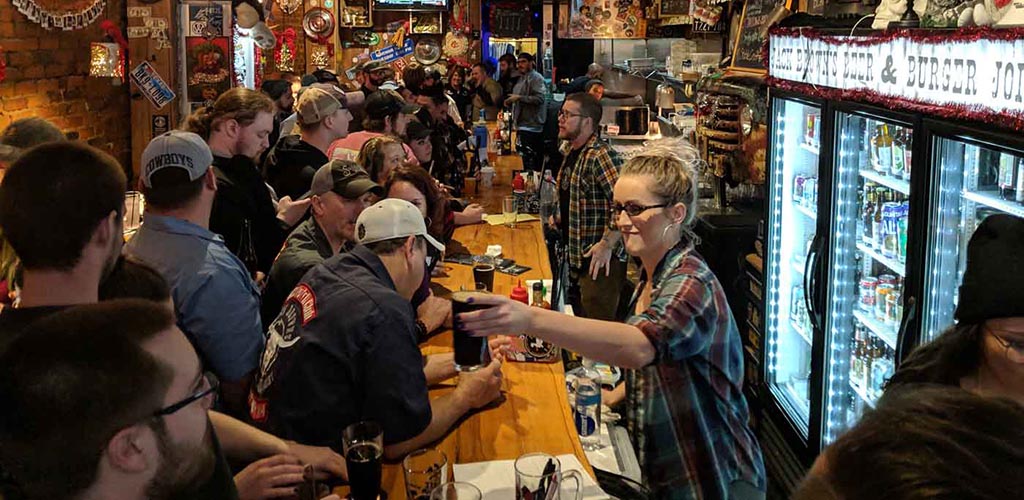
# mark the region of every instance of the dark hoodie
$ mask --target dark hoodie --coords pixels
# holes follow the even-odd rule
[[[297,135],[289,135],[281,138],[268,154],[263,165],[263,175],[267,182],[275,191],[278,197],[290,196],[294,201],[309,191],[314,174],[319,168],[328,162],[328,157],[316,147],[304,141]]]

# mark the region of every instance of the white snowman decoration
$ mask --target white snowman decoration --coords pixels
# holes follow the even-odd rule
[[[945,27],[994,26],[1000,27],[1024,25],[1024,0],[969,0],[965,2],[957,0],[916,0],[913,8],[929,26]],[[875,29],[886,29],[889,23],[898,21],[906,10],[906,0],[883,0],[876,10],[876,15],[871,27]]]

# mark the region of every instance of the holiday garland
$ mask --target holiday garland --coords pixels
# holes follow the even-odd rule
[[[45,29],[50,30],[57,28],[66,31],[81,29],[95,22],[103,13],[106,7],[105,0],[92,0],[89,6],[78,11],[71,11],[65,10],[55,11],[50,8],[39,5],[38,0],[13,0],[12,4],[31,21],[38,24]]]
[[[947,119],[979,122],[1024,132],[1024,112],[1012,111],[995,112],[981,106],[950,103],[939,105],[902,98],[882,95],[872,90],[860,89],[839,89],[781,79],[769,75],[766,80],[767,85],[784,90],[814,96],[822,99],[871,103],[882,107],[935,116]],[[898,39],[924,43],[972,43],[980,40],[1001,41],[1012,41],[1024,38],[1024,28],[969,27],[952,30],[891,30],[879,34],[851,36],[827,34],[813,28],[792,28],[776,27],[771,30],[761,50],[766,69],[769,67],[770,42],[771,36],[794,37],[862,47],[888,43]]]

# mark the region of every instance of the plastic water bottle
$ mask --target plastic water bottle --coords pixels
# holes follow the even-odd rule
[[[595,450],[600,448],[601,379],[601,375],[594,366],[593,361],[584,360],[582,365],[570,372],[571,380],[568,384],[574,420],[584,450]]]
[[[556,214],[558,209],[557,190],[550,170],[545,170],[543,176],[540,189],[540,213],[543,223],[547,224],[548,218]]]
[[[487,158],[487,154],[488,132],[485,120],[485,110],[480,110],[478,119],[474,124],[473,133],[477,150],[478,157],[482,159]]]

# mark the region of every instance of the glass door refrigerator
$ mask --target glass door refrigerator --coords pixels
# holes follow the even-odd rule
[[[925,257],[924,290],[919,334],[921,343],[933,340],[954,323],[954,314],[957,304],[957,293],[965,270],[967,245],[974,231],[986,217],[996,214],[1006,214],[1024,218],[1024,142],[1019,135],[956,125],[936,120],[925,120],[925,129],[928,134],[928,162],[932,178],[927,222],[932,229],[927,238]]]
[[[920,210],[916,203],[921,187],[913,168],[918,134],[915,118],[868,107],[841,103],[836,105],[835,122],[833,197],[828,218],[828,252],[827,284],[824,288],[826,308],[824,326],[826,347],[824,351],[825,385],[821,445],[826,446],[859,419],[865,408],[872,407],[880,396],[885,382],[895,370],[913,311],[907,311],[904,304],[915,304],[913,250],[920,237],[915,235],[915,217]]]
[[[765,277],[765,348],[763,396],[770,420],[782,435],[778,440],[786,441],[799,462],[806,462],[816,453],[820,409],[820,354],[820,316],[813,291],[817,282],[815,268],[821,257],[818,252],[823,236],[820,226],[828,217],[821,217],[821,200],[826,198],[827,175],[822,147],[830,142],[822,134],[830,129],[823,122],[826,116],[823,103],[780,92],[773,92],[770,103],[772,121],[766,226],[767,231]]]

